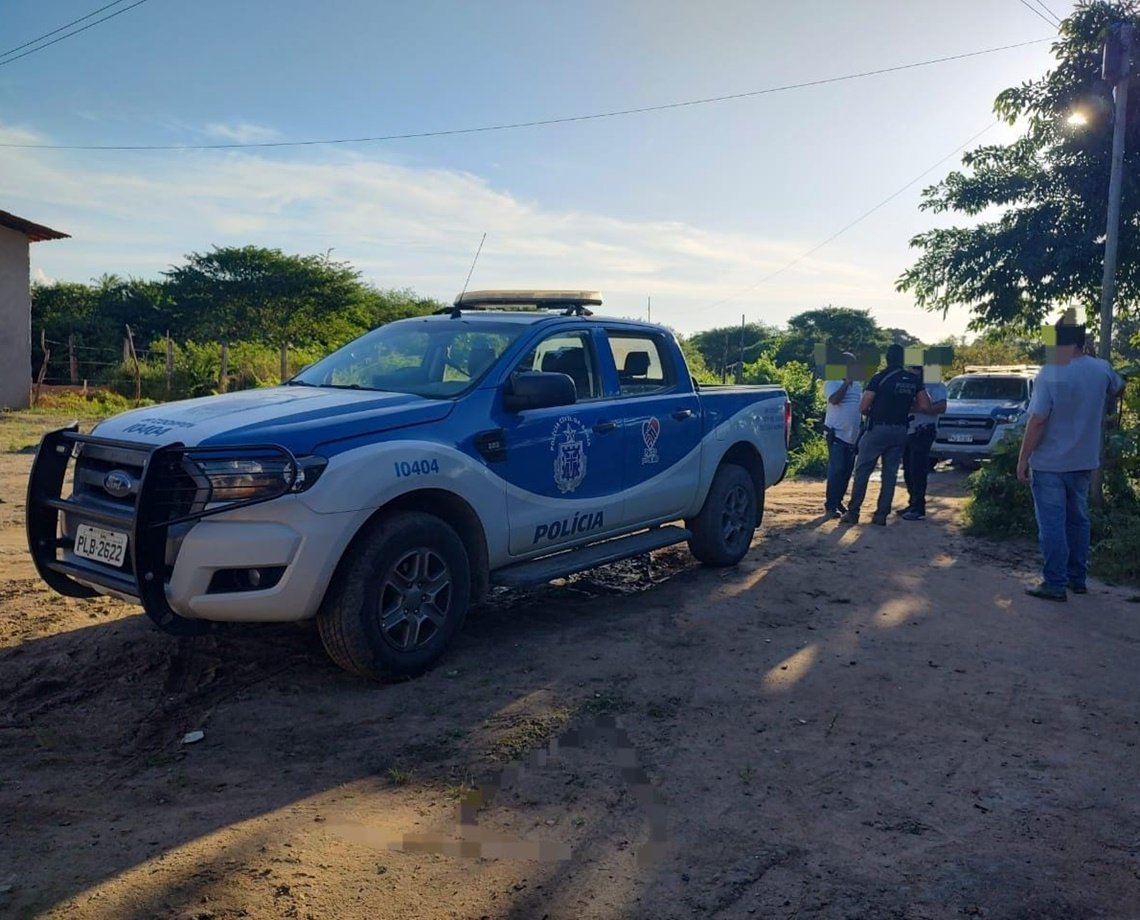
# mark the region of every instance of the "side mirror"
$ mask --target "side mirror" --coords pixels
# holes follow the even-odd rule
[[[575,404],[576,400],[576,389],[573,379],[565,374],[550,372],[524,372],[515,375],[511,378],[504,393],[504,406],[511,411],[519,411]]]

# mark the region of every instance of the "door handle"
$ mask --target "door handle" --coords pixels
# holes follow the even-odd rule
[[[693,410],[686,408],[677,410],[672,413],[672,417],[678,421],[682,421],[693,416]]]
[[[593,427],[593,432],[600,434],[609,432],[617,428],[617,421],[598,421]]]

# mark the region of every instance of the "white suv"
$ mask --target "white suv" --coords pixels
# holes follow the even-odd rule
[[[1023,423],[1039,367],[1030,365],[1013,366],[967,366],[964,374],[954,377],[947,385],[947,410],[938,418],[935,441],[931,451],[931,461],[947,459],[972,466],[991,456],[995,448],[1007,434]]]

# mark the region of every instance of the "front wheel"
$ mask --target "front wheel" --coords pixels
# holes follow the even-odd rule
[[[428,513],[408,512],[380,520],[353,547],[317,618],[323,645],[333,661],[346,670],[371,679],[392,679],[419,675],[440,657],[463,624],[470,602],[470,562],[462,541],[449,525]]]
[[[758,518],[758,499],[755,485],[750,474],[743,468],[733,463],[724,463],[717,470],[702,509],[695,518],[687,522],[692,534],[688,544],[691,552],[700,562],[713,566],[731,566],[739,562],[749,549]]]

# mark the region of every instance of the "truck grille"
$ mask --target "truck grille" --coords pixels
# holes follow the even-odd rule
[[[143,449],[133,449],[90,441],[80,445],[74,473],[74,489],[72,500],[81,505],[87,504],[134,513],[139,490],[150,453]],[[208,495],[208,488],[204,481],[200,482],[187,470],[187,464],[183,463],[166,471],[163,486],[163,498],[168,510],[167,516],[172,519],[190,514],[198,505],[203,507]]]
[[[995,424],[993,417],[961,416],[944,415],[938,420],[936,432],[936,442],[943,443],[965,443],[986,444],[990,441]],[[970,436],[970,440],[965,440],[966,435]]]

